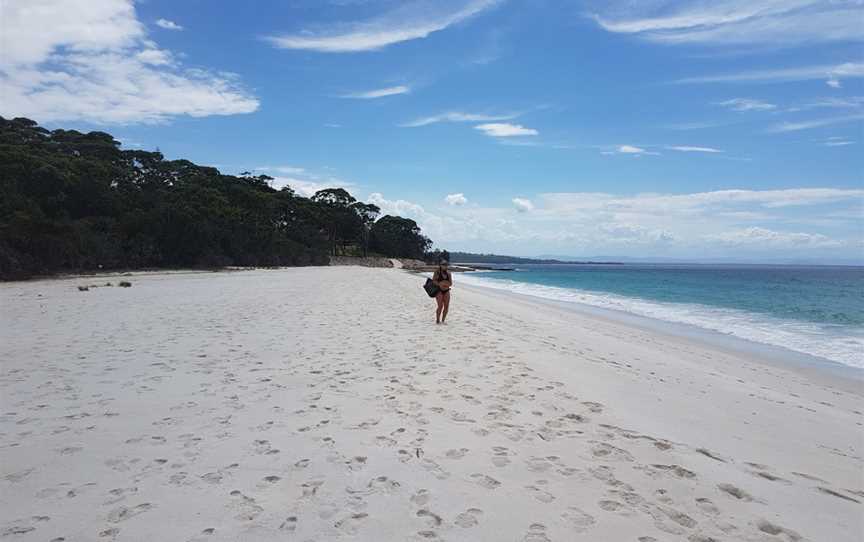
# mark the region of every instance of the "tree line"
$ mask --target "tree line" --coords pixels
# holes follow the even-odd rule
[[[267,175],[230,175],[184,160],[166,160],[161,153],[139,150],[121,150],[120,143],[107,133],[57,129],[49,131],[28,118],[0,119],[0,279],[14,279],[55,272],[152,268],[327,265],[330,255],[376,255],[405,258],[423,258],[432,243],[413,220],[391,215],[380,217],[379,207],[358,201],[342,188],[320,190],[310,198],[300,196],[289,187],[274,189]]]

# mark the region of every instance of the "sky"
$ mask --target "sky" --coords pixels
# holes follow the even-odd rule
[[[534,0],[260,0],[253,3],[212,0],[3,0],[0,4],[0,116],[32,118],[48,128],[108,131],[130,149],[160,150],[169,159],[184,158],[234,174],[246,171],[270,175],[276,188],[288,185],[304,196],[324,187],[344,187],[357,198],[416,221],[439,248],[525,256],[620,257],[700,260],[864,262],[864,3],[860,0],[569,1]]]

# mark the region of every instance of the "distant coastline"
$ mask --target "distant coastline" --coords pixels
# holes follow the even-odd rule
[[[450,259],[452,263],[472,265],[473,264],[553,264],[576,265],[623,265],[623,262],[613,261],[571,260],[550,259],[538,258],[529,258],[491,254],[486,254],[463,252],[450,252]]]

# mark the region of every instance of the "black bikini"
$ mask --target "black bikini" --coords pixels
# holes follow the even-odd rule
[[[450,272],[444,272],[436,271],[435,275],[437,276],[436,282],[439,281],[445,280],[449,282],[451,281]],[[439,288],[441,293],[449,293],[450,288],[444,289]]]

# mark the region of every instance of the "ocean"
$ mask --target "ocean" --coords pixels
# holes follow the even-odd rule
[[[685,324],[754,342],[787,349],[864,369],[864,267],[818,266],[653,264],[587,265],[549,264],[545,265],[518,265],[511,271],[490,271],[462,274],[456,280],[557,301],[578,303],[679,324]]]

